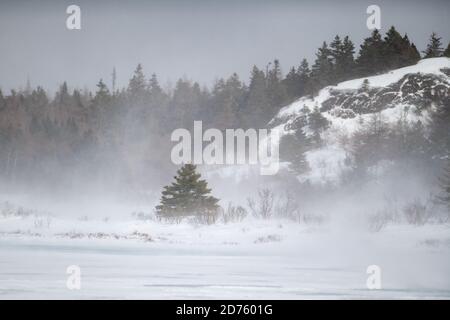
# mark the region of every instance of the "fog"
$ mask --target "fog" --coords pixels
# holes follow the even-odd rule
[[[10,259],[0,266],[0,296],[34,298],[37,291],[51,297],[81,298],[52,284],[59,266],[83,262],[91,281],[84,298],[162,298],[152,286],[162,286],[166,298],[193,298],[189,288],[198,285],[204,289],[199,298],[230,297],[246,298],[249,291],[259,298],[351,297],[381,298],[366,287],[366,266],[379,265],[387,270],[382,297],[449,298],[449,226],[450,146],[449,136],[450,84],[450,6],[448,1],[379,1],[382,22],[379,33],[368,30],[366,9],[372,1],[210,1],[1,1],[0,7],[0,252]],[[264,175],[259,164],[201,164],[192,168],[190,161],[174,161],[175,130],[186,129],[193,135],[195,121],[221,135],[229,129],[280,131],[276,172]],[[81,8],[81,30],[66,29],[66,8],[73,3]],[[218,142],[216,136],[196,144],[196,137],[187,143],[193,155]],[[251,151],[261,159],[261,140],[255,150],[245,136],[244,157],[248,163]],[[39,281],[29,280],[32,258],[39,262]],[[225,157],[229,140],[213,151]],[[181,270],[173,258],[188,255]],[[228,281],[235,284],[220,292],[215,288]],[[7,276],[19,267],[17,279]],[[116,288],[104,285],[113,278]],[[144,278],[152,279],[151,285],[141,283]],[[126,280],[131,283],[122,293]],[[407,263],[414,265],[404,272]]]
[[[158,201],[163,186],[169,184],[177,168],[169,159],[172,146],[170,131],[178,126],[191,128],[193,120],[200,118],[207,127],[215,127],[217,118],[198,113],[199,103],[214,109],[214,86],[220,78],[238,72],[244,88],[250,84],[250,69],[255,64],[268,73],[274,58],[280,59],[282,71],[299,64],[302,57],[314,62],[316,50],[324,40],[330,42],[335,34],[350,35],[357,51],[362,39],[370,33],[365,26],[367,2],[349,1],[338,5],[325,1],[263,1],[232,2],[206,1],[133,1],[125,3],[117,1],[78,1],[82,15],[82,30],[67,30],[65,25],[67,1],[51,2],[3,1],[0,6],[0,39],[2,46],[0,65],[0,85],[6,97],[9,89],[18,90],[31,100],[24,105],[36,104],[31,91],[42,86],[46,91],[48,104],[38,111],[25,108],[22,114],[4,113],[3,126],[13,123],[21,130],[30,127],[30,132],[17,139],[11,132],[5,131],[6,146],[3,150],[3,192],[25,191],[29,196],[63,202],[71,201],[88,204],[123,201],[154,206]],[[393,24],[402,34],[406,32],[421,52],[425,48],[430,31],[436,31],[447,42],[449,4],[444,1],[421,2],[381,1],[382,32]],[[229,202],[243,205],[261,189],[269,188],[279,195],[290,189],[300,198],[303,186],[284,170],[275,177],[264,178],[245,168],[211,168],[200,167],[224,207]],[[391,190],[384,185],[393,178],[390,176],[373,190],[359,189],[355,195],[340,183],[325,181],[325,185],[304,187],[322,196],[328,189],[346,199],[342,212],[373,210]],[[124,96],[137,63],[143,64],[146,81],[155,73],[166,96],[157,101]],[[390,188],[395,191],[414,189],[409,199],[435,192],[434,171],[419,182]],[[112,68],[117,70],[116,93],[112,92],[113,102],[98,102],[101,106],[95,111],[97,84],[100,78],[112,90]],[[64,134],[58,146],[51,134],[41,136],[33,131],[33,124],[46,129],[45,119],[53,121],[55,126],[63,126]],[[191,92],[177,100],[179,78],[183,79]],[[365,197],[368,193],[373,197],[354,209],[352,197]],[[330,199],[331,205],[317,210],[328,216],[337,203]],[[183,105],[193,91],[200,96]],[[155,104],[154,112],[146,110],[147,104]],[[10,99],[11,106],[18,104],[12,93]],[[75,118],[75,134],[69,130]],[[233,125],[238,127],[242,124],[239,118]],[[264,128],[270,117],[260,123]],[[66,92],[60,86],[67,81]],[[76,109],[77,104],[82,104],[84,109]]]

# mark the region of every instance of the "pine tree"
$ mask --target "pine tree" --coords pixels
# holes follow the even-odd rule
[[[181,127],[188,128],[192,127],[194,120],[200,119],[200,115],[204,102],[204,96],[198,83],[192,83],[191,81],[183,79],[179,79],[176,84],[170,104],[169,110],[167,127],[171,129]]]
[[[272,69],[268,71],[268,74],[266,75],[267,85],[267,94],[271,108],[269,115],[271,119],[278,111],[282,106],[287,103],[287,92],[283,82],[282,81],[282,73],[280,63],[276,58],[272,65]]]
[[[446,57],[450,57],[450,42],[447,47],[443,53],[443,56]]]
[[[421,58],[421,56],[415,44],[413,43],[411,43],[410,56],[410,58],[414,64],[415,63],[418,62]]]
[[[366,79],[368,78],[364,79],[360,88],[359,89],[360,92],[368,92],[370,89],[370,83],[368,79]]]
[[[60,86],[59,90],[56,94],[55,99],[55,101],[57,101],[59,105],[64,106],[66,106],[70,104],[70,95],[68,91],[68,87],[66,82],[64,81],[62,85]]]
[[[330,53],[334,60],[334,63],[337,64],[337,62],[342,54],[342,51],[343,47],[341,39],[339,35],[336,35],[334,39],[330,44]]]
[[[266,77],[263,71],[254,66],[251,74],[250,83],[243,110],[242,125],[245,128],[249,128],[263,126],[270,120],[270,100],[267,94],[266,85]]]
[[[323,42],[322,47],[318,49],[318,51],[316,54],[316,59],[314,64],[312,67],[311,77],[311,81],[312,89],[314,94],[318,92],[322,88],[333,83],[334,83],[333,62],[331,52],[326,42]]]
[[[442,56],[443,52],[442,44],[441,42],[441,38],[437,36],[437,34],[433,32],[430,37],[430,39],[426,49],[423,53],[424,53],[424,58],[431,58],[438,57]]]
[[[306,94],[311,92],[311,87],[310,83],[311,75],[311,70],[310,70],[308,61],[304,58],[301,62],[297,72],[299,76],[299,80],[300,88],[301,88],[299,96],[302,96]]]
[[[357,65],[358,73],[361,76],[367,76],[376,74],[382,72],[386,69],[383,55],[384,49],[385,44],[378,30],[376,28],[368,39],[367,37],[361,46],[358,57],[356,61]]]
[[[142,95],[145,91],[147,86],[145,76],[143,72],[143,68],[141,64],[138,64],[138,65],[135,70],[132,78],[130,79],[128,87],[128,91],[131,96]]]
[[[244,87],[237,74],[235,73],[226,80],[222,79],[218,80],[213,88],[212,97],[212,108],[210,108],[210,112],[206,117],[209,122],[217,128],[222,129],[232,128],[232,127],[237,125],[239,119],[237,115],[242,104],[244,93]]]
[[[398,68],[405,66],[405,64],[402,58],[402,53],[409,50],[409,39],[407,45],[402,37],[397,31],[394,26],[390,26],[392,27],[388,30],[384,39],[384,46],[383,55],[386,66],[386,68],[390,70]]]
[[[304,153],[308,150],[311,145],[311,141],[310,140],[305,133],[303,127],[298,127],[293,135],[287,135],[283,136],[280,142],[280,155],[283,160],[290,162],[289,169],[296,174],[303,174],[309,170],[309,166]]]
[[[232,73],[234,74],[228,78],[225,83],[225,90],[224,92],[225,102],[223,111],[226,117],[226,121],[224,121],[224,128],[230,128],[234,126],[239,120],[238,113],[243,103],[245,88],[244,84],[241,81],[236,73]]]
[[[218,199],[210,195],[211,189],[209,189],[206,181],[200,179],[201,175],[196,172],[196,166],[191,164],[184,164],[177,172],[177,176],[174,177],[175,181],[170,185],[163,188],[160,204],[156,208],[157,215],[164,218],[180,218],[190,216],[207,216],[216,214],[218,209]]]
[[[328,120],[322,115],[318,107],[319,106],[315,106],[312,112],[309,114],[308,119],[308,126],[309,128],[312,132],[312,138],[314,143],[318,145],[322,144],[321,133],[324,131],[328,128],[330,124]]]
[[[340,82],[351,78],[354,74],[354,45],[347,35],[343,41],[337,34],[333,41],[330,45],[330,52],[333,59],[334,69],[334,76],[335,82]]]
[[[286,77],[283,81],[283,83],[286,89],[287,94],[290,100],[297,98],[301,96],[301,83],[300,76],[296,70],[295,67],[292,67],[286,76]]]
[[[355,74],[355,62],[354,58],[355,48],[353,42],[348,38],[350,37],[346,36],[343,41],[342,46],[342,53],[339,60],[341,72],[342,72],[342,80],[346,80],[352,78]]]
[[[421,58],[419,53],[414,43],[410,43],[407,33],[402,38],[400,35],[395,29],[396,28],[392,26],[386,35],[385,40],[384,56],[386,60],[387,64],[386,64],[389,69],[393,69],[411,65],[416,64]]]
[[[98,106],[104,106],[109,102],[110,98],[110,93],[106,85],[101,78],[98,84],[97,85],[97,89],[98,87],[96,94],[94,98],[94,103]]]

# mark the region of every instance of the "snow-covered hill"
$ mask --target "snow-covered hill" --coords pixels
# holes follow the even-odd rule
[[[335,181],[343,170],[346,170],[346,153],[339,142],[343,136],[351,134],[360,128],[360,124],[369,120],[374,114],[378,114],[385,122],[393,124],[403,117],[408,121],[415,121],[420,120],[423,124],[427,124],[429,111],[450,92],[450,59],[443,57],[423,60],[415,65],[394,70],[384,74],[342,82],[334,86],[325,87],[314,97],[306,96],[283,108],[270,123],[272,127],[278,128],[283,135],[293,133],[299,120],[305,117],[306,112],[318,107],[322,115],[330,121],[330,126],[323,134],[325,146],[305,153],[311,170],[300,178],[316,183]],[[308,125],[304,129],[308,134]]]

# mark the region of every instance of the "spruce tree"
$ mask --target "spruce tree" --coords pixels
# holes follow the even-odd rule
[[[100,79],[97,85],[96,85],[98,89],[94,98],[94,102],[97,106],[101,105],[103,106],[109,102],[110,97],[110,93],[106,85],[103,81],[104,80]]]
[[[386,68],[390,70],[407,66],[415,64],[421,59],[420,55],[414,43],[411,43],[406,33],[403,37],[396,31],[395,27],[392,26],[386,34],[383,54],[386,64]]]
[[[286,77],[283,81],[284,86],[285,86],[288,97],[292,100],[292,99],[300,97],[302,95],[300,94],[301,88],[300,77],[295,68],[296,67],[292,67],[286,76]]]
[[[288,95],[283,81],[282,83],[282,75],[281,68],[279,60],[274,60],[272,69],[268,71],[266,78],[267,82],[267,94],[271,108],[269,113],[270,119],[275,115],[282,106],[288,102]]]
[[[340,60],[342,76],[342,80],[346,80],[351,78],[353,77],[355,73],[354,68],[355,70],[355,62],[354,58],[355,48],[353,42],[348,38],[350,37],[346,36],[343,41],[342,46],[342,53],[339,60]]]
[[[312,66],[311,79],[313,94],[317,93],[322,88],[331,84],[335,82],[333,70],[333,61],[332,57],[331,52],[326,42],[323,42],[322,47],[318,49],[318,51],[316,54],[316,59],[314,65]]]
[[[341,58],[343,55],[343,46],[342,41],[339,36],[340,35],[336,35],[334,39],[330,44],[330,54],[333,60],[334,68],[333,72],[335,81],[340,83],[340,79],[341,81],[343,75]]]
[[[385,44],[378,30],[376,28],[368,39],[366,38],[361,46],[358,57],[356,61],[359,76],[367,76],[372,75],[383,72],[385,69],[385,61],[383,56],[384,48]]]
[[[308,61],[305,59],[303,59],[297,71],[297,72],[299,76],[300,88],[301,86],[300,96],[302,96],[307,93],[310,92],[309,83],[311,75],[311,71],[309,67]]]
[[[443,53],[443,56],[446,57],[450,57],[450,42],[447,47]]]
[[[414,64],[418,62],[421,58],[421,56],[415,44],[413,43],[411,43],[410,53],[410,57],[412,64]]]
[[[368,79],[366,78],[365,78],[362,83],[360,89],[359,87],[359,92],[368,92],[370,89],[370,83]]]
[[[347,35],[343,40],[337,35],[336,35],[333,41],[330,45],[330,50],[334,65],[334,78],[336,82],[340,82],[351,78],[354,74],[354,45]]]
[[[192,164],[184,164],[177,172],[177,176],[174,177],[175,181],[170,185],[163,188],[160,204],[156,208],[157,215],[164,218],[181,218],[191,216],[207,216],[216,214],[218,209],[218,199],[210,195],[211,189],[209,189],[206,181],[201,179],[201,175],[196,172],[196,166]]]
[[[283,160],[290,162],[289,169],[296,174],[303,174],[309,170],[309,166],[305,156],[305,152],[310,148],[311,144],[310,140],[305,133],[303,127],[298,127],[293,135],[287,135],[283,136],[280,142],[280,155]]]
[[[322,144],[321,133],[324,131],[329,127],[330,123],[321,113],[318,107],[319,106],[315,106],[312,112],[309,114],[308,119],[308,126],[309,128],[312,132],[312,138],[314,143],[318,145]]]
[[[270,114],[270,100],[267,94],[266,85],[266,77],[263,71],[254,66],[251,75],[249,88],[246,97],[242,115],[242,126],[245,128],[251,128],[263,126],[271,119]]]
[[[222,79],[218,80],[213,89],[212,96],[212,105],[211,112],[207,115],[207,119],[217,128],[222,129],[233,128],[231,127],[236,126],[239,120],[237,114],[242,104],[244,93],[243,84],[235,72],[231,77],[226,80]]]
[[[433,32],[430,37],[430,39],[426,49],[424,52],[424,58],[431,58],[438,57],[442,56],[443,50],[441,40],[441,38],[437,36],[437,34]]]
[[[392,70],[398,68],[405,66],[405,63],[402,58],[402,53],[409,50],[409,39],[407,44],[405,38],[404,40],[400,34],[397,31],[394,26],[390,26],[392,27],[388,30],[384,39],[384,46],[383,55],[386,69]]]
[[[147,87],[143,69],[141,64],[138,64],[135,71],[134,72],[133,76],[130,80],[130,82],[128,85],[128,90],[131,95],[139,94],[145,91],[146,87]]]

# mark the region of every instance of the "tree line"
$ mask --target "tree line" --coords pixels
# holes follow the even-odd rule
[[[132,185],[137,181],[145,183],[150,178],[158,178],[162,167],[168,162],[170,149],[170,133],[178,127],[191,128],[194,120],[202,120],[205,126],[219,128],[263,128],[281,108],[301,96],[316,94],[320,88],[352,78],[362,77],[413,64],[422,58],[450,56],[450,45],[444,51],[441,39],[433,33],[422,57],[406,34],[402,37],[393,26],[384,37],[376,29],[362,44],[356,58],[354,45],[348,36],[336,36],[329,45],[325,42],[317,51],[316,58],[312,65],[304,58],[298,67],[292,67],[287,74],[283,75],[280,62],[276,59],[264,70],[254,66],[251,71],[249,83],[242,81],[236,73],[227,78],[220,79],[210,88],[202,87],[199,83],[184,79],[179,79],[172,90],[162,88],[156,75],[146,76],[140,63],[136,68],[126,88],[116,88],[114,70],[111,89],[102,79],[98,83],[95,92],[77,89],[71,90],[65,81],[53,97],[40,87],[15,90],[6,95],[0,89],[0,175],[3,181],[29,181],[33,175],[39,182],[43,176],[50,183],[60,183],[61,171],[70,173],[69,182],[83,174],[115,181],[119,184]],[[317,125],[318,132],[327,126],[316,109],[310,115]],[[156,166],[153,173],[148,170]]]

